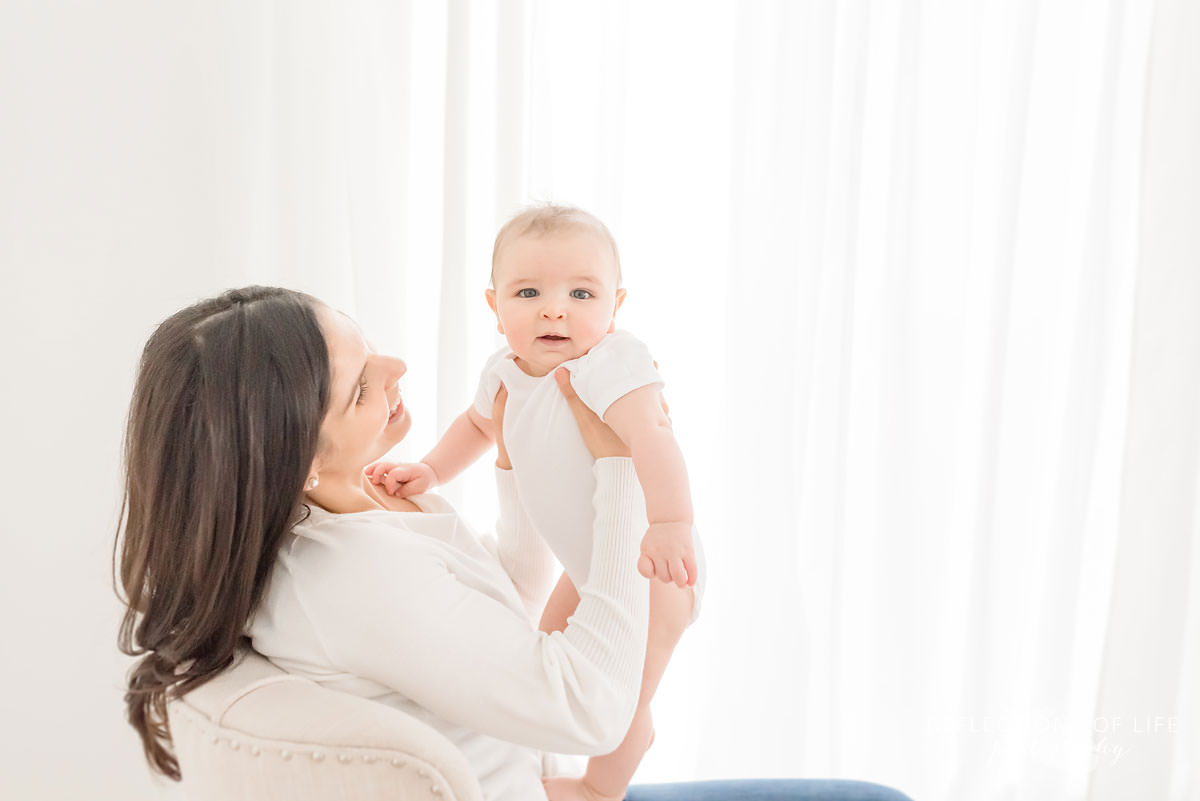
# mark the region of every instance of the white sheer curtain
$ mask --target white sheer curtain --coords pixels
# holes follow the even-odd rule
[[[466,140],[465,226],[472,232],[516,198],[554,197],[589,206],[610,221],[623,247],[630,298],[623,322],[651,341],[664,366],[714,565],[707,615],[682,647],[655,709],[660,735],[639,779],[742,775],[858,776],[896,784],[919,798],[1077,798],[1118,768],[1146,773],[1135,753],[1115,758],[1093,737],[1114,559],[1123,462],[1135,268],[1143,87],[1151,8],[1145,3],[780,3],[690,5],[526,5],[522,61],[458,85],[447,120]],[[450,68],[466,75],[491,58],[478,16]],[[468,198],[490,198],[490,153],[507,171],[495,203],[472,209]],[[486,264],[486,237],[473,262]]]
[[[1094,750],[1109,761],[1129,760],[1121,769],[1093,775],[1088,801],[1113,801],[1130,797],[1200,799],[1200,535],[1197,483],[1200,476],[1200,269],[1200,103],[1200,53],[1193,45],[1200,28],[1200,5],[1188,0],[1163,0],[1157,4],[1147,83],[1136,300],[1118,540],[1095,720]]]
[[[35,475],[55,469],[54,454],[75,448],[114,462],[132,362],[151,325],[190,299],[241,283],[279,283],[309,290],[356,316],[377,345],[410,362],[404,389],[416,425],[397,455],[418,458],[466,403],[482,358],[500,342],[482,298],[494,229],[518,204],[547,198],[587,206],[607,221],[620,242],[629,297],[618,321],[653,344],[687,460],[712,574],[704,614],[680,646],[655,703],[657,739],[636,781],[752,776],[843,776],[891,783],[918,799],[1197,798],[1197,609],[1196,456],[1196,293],[1195,192],[1174,171],[1187,153],[1195,177],[1197,69],[1182,47],[1198,24],[1187,0],[956,0],[716,2],[213,2],[185,9],[127,1],[63,13],[31,3],[1,12],[0,81],[12,116],[3,136],[4,325],[48,344],[13,356],[13,374],[54,382],[54,364],[77,363],[94,396],[95,432],[38,438],[68,406],[16,407],[34,422],[16,435]],[[38,706],[26,744],[76,725],[122,743],[121,760],[82,754],[90,774],[141,769],[120,716],[112,638],[88,633],[86,656],[47,641],[36,618],[13,635],[58,650],[66,668],[20,672],[8,681],[85,698],[77,668],[95,667],[112,702],[83,722]],[[88,485],[63,537],[20,541],[11,564],[74,564],[59,553],[87,531],[86,563],[102,563],[111,530],[81,508],[115,509],[116,480]],[[481,526],[492,513],[490,475],[483,465],[445,490]],[[99,569],[77,568],[96,618],[78,617],[80,631],[116,631]],[[4,589],[10,609],[61,575],[15,568]],[[57,764],[27,747],[14,782]],[[76,620],[78,604],[57,601],[55,619]],[[34,268],[72,279],[43,285],[30,278]],[[18,511],[14,531],[40,522]]]

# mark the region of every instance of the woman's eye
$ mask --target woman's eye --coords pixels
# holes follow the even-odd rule
[[[527,289],[522,289],[517,292],[517,296],[521,298],[532,298],[537,296],[537,290],[529,288],[525,288]]]
[[[367,389],[367,385],[365,381],[361,381],[359,387],[359,392],[357,400],[355,405],[360,405],[364,402],[365,394]]]
[[[592,293],[585,289],[576,289],[571,292],[571,296],[576,299],[584,300],[588,299],[592,297]]]

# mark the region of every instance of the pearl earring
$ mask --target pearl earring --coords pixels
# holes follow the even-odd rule
[[[319,485],[319,481],[318,477],[314,476],[307,481],[306,487],[306,491],[312,491]]]

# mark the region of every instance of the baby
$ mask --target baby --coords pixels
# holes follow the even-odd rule
[[[660,400],[662,381],[646,347],[627,332],[615,330],[614,316],[625,298],[615,240],[601,221],[577,208],[545,205],[519,213],[498,231],[493,251],[492,286],[485,294],[508,344],[486,361],[474,404],[452,424],[431,452],[418,464],[377,463],[367,469],[371,480],[400,498],[421,493],[452,480],[493,445],[492,407],[501,384],[507,392],[502,431],[522,507],[565,570],[545,605],[539,628],[547,632],[562,631],[580,599],[576,589],[588,578],[592,548],[593,462],[553,375],[561,367],[568,372],[572,389],[629,447],[645,498],[648,524],[637,569],[651,581],[650,616],[645,667],[637,710],[626,738],[613,753],[590,759],[584,778],[545,780],[549,799],[621,798],[654,735],[649,704],[682,632],[697,616],[703,591],[703,551],[695,537],[686,467]]]

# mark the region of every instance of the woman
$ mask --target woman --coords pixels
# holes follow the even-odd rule
[[[640,487],[622,442],[561,383],[596,465],[593,565],[602,565],[579,590],[582,600],[565,631],[551,635],[536,631],[535,622],[554,578],[549,553],[520,513],[501,438],[496,468],[501,510],[496,539],[474,537],[447,503],[433,494],[397,500],[368,481],[363,470],[403,438],[412,425],[396,384],[407,368],[401,360],[374,353],[352,321],[309,296],[283,289],[250,287],[195,304],[164,320],[145,347],[128,419],[123,537],[118,541],[121,581],[129,605],[119,634],[122,651],[142,657],[129,676],[128,714],[153,769],[180,779],[165,722],[165,698],[194,689],[229,665],[243,637],[285,669],[342,690],[397,706],[434,726],[456,744],[475,768],[486,797],[503,800],[542,797],[542,752],[607,753],[619,744],[637,702],[648,620],[648,585],[635,569],[644,520]],[[903,799],[902,795],[870,783],[775,781],[681,783],[629,789],[629,800],[683,797],[694,799]],[[503,418],[503,394],[493,419]]]

